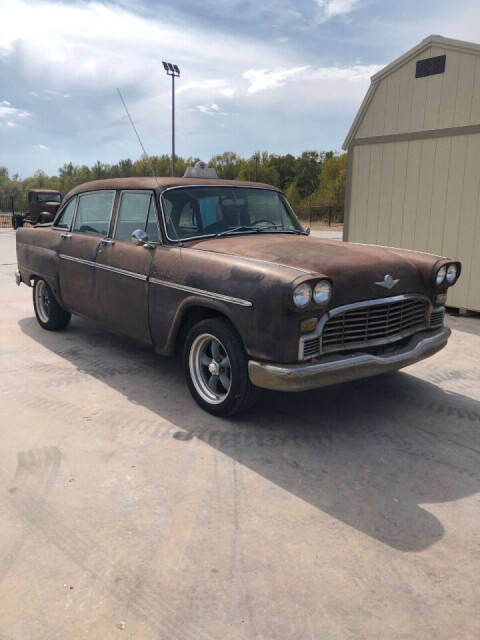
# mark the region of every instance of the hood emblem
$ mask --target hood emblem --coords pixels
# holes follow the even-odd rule
[[[394,279],[391,275],[387,274],[384,277],[383,281],[379,281],[374,283],[377,285],[383,287],[390,290],[391,289],[399,282],[399,279]]]

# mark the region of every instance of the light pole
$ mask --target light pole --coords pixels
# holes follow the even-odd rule
[[[175,77],[180,77],[180,71],[178,65],[163,61],[163,65],[165,70],[168,75],[172,77],[172,147],[171,166],[172,176],[175,177]]]

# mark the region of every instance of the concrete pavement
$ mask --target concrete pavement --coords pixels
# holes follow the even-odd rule
[[[190,398],[177,363],[75,317],[65,332],[49,333],[35,323],[29,288],[14,284],[13,233],[0,234],[0,518],[0,636],[1,640],[102,639],[122,638],[180,640],[444,639],[480,637],[480,500],[480,319],[448,317],[453,333],[449,346],[436,356],[396,374],[295,395],[266,393],[256,410],[232,420],[217,419],[201,411]]]

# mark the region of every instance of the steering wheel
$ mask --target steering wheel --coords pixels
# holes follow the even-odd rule
[[[79,230],[81,232],[88,232],[88,231],[96,233],[98,232],[98,230],[88,225],[82,225]]]

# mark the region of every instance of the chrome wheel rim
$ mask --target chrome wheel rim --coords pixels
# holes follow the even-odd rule
[[[35,291],[36,307],[38,315],[41,321],[45,323],[49,322],[50,316],[50,300],[47,288],[45,283],[43,280],[39,280],[36,284]]]
[[[201,334],[195,338],[190,349],[189,360],[190,375],[195,388],[202,399],[210,404],[219,404],[223,402],[230,392],[232,381],[232,375],[230,359],[224,346],[219,339],[210,334]]]

